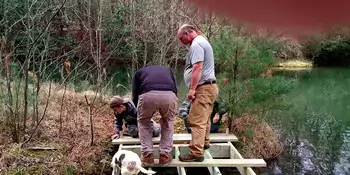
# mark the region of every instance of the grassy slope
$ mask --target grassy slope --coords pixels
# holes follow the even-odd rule
[[[113,152],[110,142],[110,137],[113,133],[113,115],[108,106],[108,102],[109,96],[102,97],[102,102],[98,102],[93,110],[94,132],[95,141],[93,146],[90,146],[90,127],[88,109],[84,95],[86,95],[90,101],[95,98],[95,93],[88,91],[77,93],[70,89],[66,90],[63,106],[63,111],[61,111],[61,102],[63,94],[63,88],[54,86],[45,118],[35,137],[29,146],[38,146],[53,147],[57,150],[47,151],[33,151],[25,149],[20,149],[18,145],[10,142],[10,137],[2,122],[1,124],[0,140],[6,140],[9,142],[2,142],[0,146],[0,174],[94,174],[99,174],[105,171],[109,172],[109,164],[111,157],[110,153]],[[40,110],[43,111],[48,93],[48,85],[44,85],[40,94]],[[185,132],[183,121],[176,116],[175,125],[175,133],[181,133]],[[62,130],[59,135],[59,118],[61,112],[62,114]]]

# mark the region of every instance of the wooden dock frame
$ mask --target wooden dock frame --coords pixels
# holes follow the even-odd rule
[[[235,135],[222,133],[210,134],[211,143],[209,149],[204,151],[205,160],[202,162],[182,162],[178,160],[178,156],[182,153],[185,154],[188,150],[188,144],[191,140],[191,134],[174,134],[173,139],[174,143],[172,152],[173,158],[172,162],[168,165],[166,167],[176,167],[179,175],[186,175],[185,167],[207,167],[211,175],[222,175],[218,167],[236,167],[241,175],[256,175],[256,174],[251,167],[266,167],[266,162],[262,159],[244,159],[237,149],[234,146],[231,142],[236,142],[239,140]],[[123,136],[125,137],[112,141],[112,145],[119,145],[119,150],[130,150],[140,155],[140,142],[138,138],[133,138]],[[155,137],[157,138],[153,138],[154,148],[154,156],[158,158],[158,153],[160,137]],[[151,165],[148,165],[149,169],[153,167],[164,167],[158,165],[158,159],[155,159],[155,164]]]

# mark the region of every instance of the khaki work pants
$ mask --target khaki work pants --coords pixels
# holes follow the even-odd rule
[[[210,142],[209,133],[210,135],[210,116],[212,112],[213,108],[213,104],[218,95],[218,88],[216,84],[209,84],[205,85],[198,86],[196,90],[195,99],[191,102],[191,106],[190,111],[188,118],[188,125],[191,130],[192,139],[189,145],[189,154],[196,157],[202,157],[203,155],[204,144],[209,144]]]

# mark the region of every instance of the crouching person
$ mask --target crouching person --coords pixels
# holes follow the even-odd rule
[[[177,90],[175,80],[171,69],[161,66],[147,66],[138,70],[133,77],[132,90],[132,95],[134,104],[137,104],[139,132],[141,145],[141,161],[145,164],[154,164],[154,158],[153,151],[154,153],[152,138],[151,139],[152,131],[150,121],[153,115],[157,111],[159,111],[161,118],[161,134],[159,148],[159,164],[165,165],[172,161],[172,157],[171,152],[173,147],[174,118],[177,108]]]
[[[226,122],[228,119],[228,117],[226,111],[224,111],[222,107],[216,99],[213,104],[213,108],[212,112],[210,116],[210,133],[218,133],[222,123]],[[184,122],[186,129],[188,133],[191,133],[191,131],[188,126],[188,116],[190,111],[190,107],[191,105],[189,100],[187,99],[185,99],[179,109],[179,117],[184,120]],[[209,143],[208,143],[204,145],[204,149],[208,149],[209,147]]]
[[[114,111],[115,115],[115,123],[114,121],[115,128],[114,126],[115,133],[112,137],[112,139],[116,139],[120,138],[120,132],[122,131],[123,121],[124,120],[125,121],[126,133],[123,135],[128,135],[133,137],[136,138],[138,137],[138,128],[137,115],[137,111],[135,106],[131,100],[125,99],[117,95],[118,96],[113,96],[110,101],[110,108]],[[160,133],[160,125],[153,120],[151,120],[151,126],[153,130],[152,134],[154,138],[155,137],[158,137]]]

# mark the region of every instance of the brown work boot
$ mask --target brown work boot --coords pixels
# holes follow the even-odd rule
[[[140,157],[142,163],[145,164],[154,164],[154,157],[153,153],[145,153],[141,155],[141,159]]]
[[[161,153],[159,156],[159,164],[162,165],[168,165],[172,160],[172,156],[169,154],[165,154]]]
[[[203,156],[199,157],[194,156],[189,154],[185,155],[181,155],[179,156],[179,160],[183,162],[200,162],[204,161],[204,157]]]
[[[204,150],[206,150],[210,148],[210,144],[205,144],[204,146]]]

